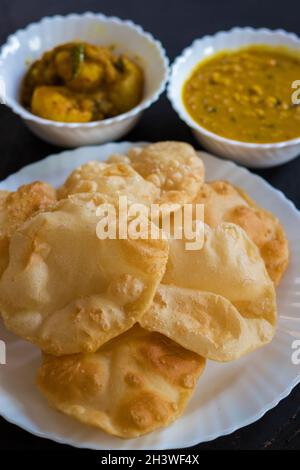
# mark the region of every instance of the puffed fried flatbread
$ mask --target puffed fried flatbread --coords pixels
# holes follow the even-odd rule
[[[52,186],[44,182],[37,181],[32,183],[21,186],[16,192],[4,191],[0,191],[0,277],[8,264],[8,251],[9,241],[14,232],[29,218],[38,211],[45,210],[56,202],[56,191]]]
[[[224,223],[212,229],[206,225],[204,247],[196,251],[186,251],[185,240],[171,240],[169,258],[165,274],[150,308],[138,322],[146,329],[162,333],[183,346],[207,358],[218,361],[227,361],[235,359],[271,341],[275,333],[276,319],[276,302],[274,286],[268,275],[263,261],[256,246],[241,228],[233,224]]]
[[[44,351],[50,354],[59,355],[97,350],[102,344],[130,328],[150,305],[157,287],[164,272],[168,254],[168,244],[166,240],[158,239],[99,239],[96,233],[96,227],[99,220],[96,214],[96,208],[107,200],[98,194],[83,200],[76,196],[60,201],[52,211],[40,213],[25,223],[11,238],[9,264],[3,275],[0,284],[0,308],[7,328],[19,336],[36,344]]]
[[[120,196],[126,196],[130,202],[136,202],[148,205],[152,203],[159,195],[159,191],[153,183],[147,181],[133,169],[130,165],[121,162],[111,163],[107,163],[95,161],[91,161],[75,169],[69,176],[65,182],[58,190],[58,195],[59,199],[63,199],[72,194],[81,193],[89,193],[98,192],[116,198]]]
[[[194,203],[205,204],[205,222],[212,227],[215,227],[222,222],[232,222],[242,227],[254,242],[259,247],[261,255],[264,260],[268,272],[275,285],[278,285],[283,274],[287,267],[289,259],[289,251],[288,242],[283,228],[278,219],[271,213],[260,207],[244,192],[225,181],[216,181],[205,184],[200,190]]]
[[[81,422],[98,427],[110,434],[125,438],[137,437],[168,425],[182,414],[187,403],[205,366],[205,360],[196,354],[187,350],[160,334],[148,332],[136,325],[127,332],[105,344],[96,353],[74,355],[57,358],[46,356],[38,374],[38,387],[54,407],[66,414],[76,418]]]
[[[130,164],[145,180],[153,184],[159,191],[159,195],[154,202],[157,204],[177,204],[182,205],[190,202],[194,199],[204,182],[204,166],[202,160],[197,154],[192,146],[186,143],[173,141],[157,142],[144,147],[134,147],[129,150],[127,157],[117,156],[112,156],[108,161],[123,161]]]

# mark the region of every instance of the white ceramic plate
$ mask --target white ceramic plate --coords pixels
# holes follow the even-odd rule
[[[209,362],[196,390],[184,414],[179,420],[169,427],[140,438],[126,441],[106,435],[95,428],[86,426],[51,409],[35,387],[35,374],[40,361],[40,353],[35,347],[13,336],[0,323],[0,338],[7,343],[7,365],[0,365],[0,413],[7,420],[36,435],[75,446],[93,449],[121,449],[125,450],[142,449],[163,449],[187,447],[230,433],[239,428],[254,422],[286,396],[300,380],[300,366],[294,365],[291,360],[293,340],[300,339],[300,214],[291,202],[287,200],[283,194],[273,188],[261,178],[230,162],[224,161],[205,153],[201,153],[207,169],[207,179],[226,179],[241,186],[264,207],[273,211],[282,221],[287,231],[291,247],[291,263],[278,291],[279,322],[276,336],[271,344],[237,361],[225,364]],[[55,185],[61,184],[69,172],[78,165],[92,159],[104,160],[110,153],[126,151],[132,144],[120,143],[78,149],[51,156],[39,162],[29,165],[0,183],[0,188],[12,190],[24,183],[40,178]]]

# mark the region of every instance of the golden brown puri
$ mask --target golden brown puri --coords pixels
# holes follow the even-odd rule
[[[58,190],[58,195],[59,199],[66,198],[69,194],[98,192],[116,198],[120,196],[127,196],[130,202],[136,202],[143,203],[147,205],[151,204],[159,195],[159,191],[153,183],[147,181],[134,170],[131,166],[124,163],[107,163],[95,161],[91,161],[80,166],[73,171],[62,186]]]
[[[185,240],[171,240],[169,257],[165,274],[149,310],[138,321],[146,329],[162,333],[183,346],[209,359],[220,361],[227,361],[235,359],[262,346],[270,341],[275,333],[276,319],[276,302],[274,285],[268,275],[263,261],[256,246],[242,229],[236,225],[224,222],[214,229],[205,226],[205,241],[202,249],[195,251],[185,250]]]
[[[194,202],[205,204],[205,222],[212,227],[216,227],[220,222],[232,222],[242,227],[258,247],[263,258],[268,272],[275,285],[279,284],[281,278],[287,267],[289,259],[289,252],[288,241],[284,230],[278,219],[273,214],[258,206],[245,192],[225,181],[215,181],[206,184],[201,188]]]
[[[200,356],[187,350],[160,334],[148,332],[136,325],[127,332],[105,344],[96,353],[71,355],[57,358],[46,356],[38,372],[37,382],[40,390],[54,407],[84,423],[98,427],[110,434],[125,438],[137,437],[168,425],[182,414],[187,403],[205,366],[205,360]]]
[[[195,197],[204,182],[204,166],[202,161],[192,146],[183,142],[169,141],[165,141],[142,147],[131,148],[128,152],[128,156],[112,156],[108,161],[123,161],[131,164],[134,169],[146,180],[154,184],[159,191],[159,195],[155,201],[158,204],[183,204],[191,202]]]
[[[59,202],[51,211],[40,213],[28,221],[11,238],[9,264],[0,281],[0,307],[6,327],[19,336],[34,343],[47,353],[58,355],[97,350],[102,344],[130,328],[150,305],[157,287],[165,270],[168,253],[168,244],[166,240],[158,239],[99,239],[96,233],[96,226],[99,220],[96,214],[96,208],[106,200],[100,195],[71,196]],[[148,223],[149,230],[159,230]]]
[[[24,185],[14,192],[6,191],[0,191],[0,274],[1,276],[8,263],[8,253],[9,241],[14,232],[29,218],[38,211],[43,211],[56,202],[56,193],[54,188],[50,185],[44,182],[37,181],[29,184]]]

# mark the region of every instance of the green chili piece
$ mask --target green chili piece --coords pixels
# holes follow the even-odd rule
[[[76,44],[72,50],[71,55],[72,53],[72,79],[76,78],[79,72],[80,66],[82,62],[83,64],[84,58],[84,45],[82,44]]]

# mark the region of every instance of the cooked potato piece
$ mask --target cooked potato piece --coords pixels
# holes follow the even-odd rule
[[[66,82],[68,82],[69,87],[76,91],[84,91],[94,89],[99,86],[104,77],[105,70],[102,64],[89,61],[84,61],[84,57],[81,56],[83,53],[79,45],[77,48],[68,51],[64,50],[56,54],[55,59],[55,63],[58,75]]]
[[[73,72],[72,67],[72,57],[69,50],[62,50],[55,55],[55,59],[54,60],[57,73],[64,81],[68,81],[72,79]]]
[[[64,87],[58,87],[42,86],[35,89],[32,100],[32,112],[41,117],[47,119],[64,122],[89,122],[92,118],[92,103],[90,103],[90,109],[85,109],[89,107],[89,102],[83,103],[82,108],[76,98],[69,93]]]
[[[69,82],[68,86],[72,89],[80,92],[92,90],[96,88],[100,85],[104,78],[105,73],[104,69],[102,65],[91,62],[85,62],[80,65],[78,72],[74,78]]]
[[[110,99],[117,109],[119,113],[123,113],[131,109],[139,103],[142,97],[143,76],[140,68],[133,62],[124,57],[123,56],[120,60],[121,78],[114,83],[109,94]]]
[[[33,93],[36,87],[43,85],[54,85],[56,81],[56,72],[55,68],[53,64],[49,59],[49,54],[46,59],[42,61],[38,61],[33,64],[30,68],[28,72],[25,77],[22,89],[22,102],[25,107],[30,107]]]
[[[105,86],[115,81],[118,77],[118,72],[115,63],[117,59],[112,53],[109,48],[105,47],[94,46],[87,44],[81,45],[80,44],[74,47],[71,54],[72,69],[73,73],[72,78],[68,84],[69,88],[79,92],[88,91],[96,88],[100,85]]]

